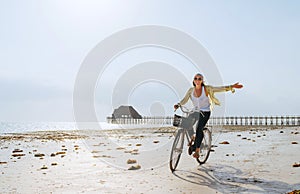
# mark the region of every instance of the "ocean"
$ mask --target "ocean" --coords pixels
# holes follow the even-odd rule
[[[74,122],[0,122],[0,133],[22,133],[27,132],[42,131],[46,131],[65,130],[77,130],[76,123]]]
[[[62,131],[75,130],[79,130],[79,128],[76,122],[0,122],[0,134],[9,133],[23,133],[27,132],[44,131]],[[155,127],[168,126],[170,125],[154,124],[139,124],[112,124],[104,122],[100,122],[98,123],[100,127],[96,129],[101,130],[121,129],[142,128],[148,128]],[[91,129],[92,128],[86,127],[87,128],[83,128],[87,130]],[[90,125],[85,125],[88,126]]]

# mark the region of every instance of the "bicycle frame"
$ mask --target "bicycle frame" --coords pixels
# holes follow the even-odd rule
[[[184,116],[180,118],[182,119],[181,123],[179,123],[178,127],[172,147],[170,158],[170,163],[169,163],[171,171],[174,172],[179,162],[181,155],[183,151],[184,139],[186,138],[188,143],[189,142],[191,141],[191,137],[189,132],[187,128],[191,127],[196,123],[189,123],[188,116],[193,112],[189,111],[183,110],[184,109],[180,106],[181,109],[184,114]],[[211,147],[211,132],[206,126],[203,130],[204,136],[201,146],[200,145],[201,153],[200,158],[197,158],[197,160],[200,165],[205,163],[208,159]],[[188,117],[183,117],[186,115]]]

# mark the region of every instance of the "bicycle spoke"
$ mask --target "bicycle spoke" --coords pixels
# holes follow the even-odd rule
[[[180,153],[182,153],[182,149],[178,148],[175,148],[174,151]]]

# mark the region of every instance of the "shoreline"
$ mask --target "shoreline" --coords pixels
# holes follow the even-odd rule
[[[17,135],[28,134],[49,133],[55,133],[59,132],[64,133],[84,133],[89,131],[91,132],[96,131],[94,132],[123,131],[129,130],[132,131],[139,131],[144,130],[157,131],[157,132],[161,131],[165,131],[165,132],[169,130],[171,132],[176,130],[179,128],[170,125],[166,126],[150,127],[152,126],[146,127],[140,126],[136,127],[135,128],[133,124],[131,129],[128,125],[126,128],[101,129],[97,130],[97,129],[70,129],[65,129],[59,130],[61,129],[49,130],[37,130],[33,131],[13,132],[6,132],[0,133],[0,138],[1,136],[10,135]],[[291,126],[287,125],[287,126],[260,125],[223,125],[221,126],[208,126],[208,128],[213,128],[211,129],[223,132],[229,132],[227,131],[234,132],[252,130],[267,130],[288,129],[300,129],[300,126]]]

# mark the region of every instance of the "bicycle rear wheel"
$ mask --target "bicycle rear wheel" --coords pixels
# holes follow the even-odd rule
[[[182,129],[180,129],[178,130],[173,143],[170,158],[169,165],[172,172],[174,172],[179,162],[181,154],[182,154],[183,147],[184,141],[184,130]]]
[[[204,128],[203,131],[204,135],[200,148],[200,156],[201,157],[197,158],[197,160],[200,164],[204,164],[207,160],[209,156],[211,148],[211,140],[212,142],[211,132],[208,128]]]

